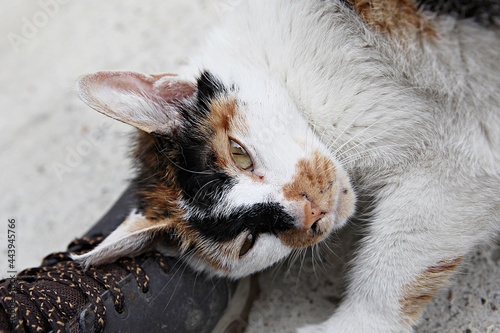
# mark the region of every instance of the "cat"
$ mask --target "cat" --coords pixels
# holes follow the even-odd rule
[[[286,258],[291,252],[323,241],[358,214],[361,206],[369,206],[369,216],[364,218],[365,235],[350,269],[346,297],[325,323],[299,328],[299,332],[412,332],[426,305],[461,265],[465,254],[477,244],[491,240],[500,230],[500,12],[496,1],[471,2],[465,11],[460,1],[366,0],[254,0],[240,2],[212,33],[203,49],[177,74],[149,75],[131,72],[99,72],[82,77],[76,87],[81,98],[93,109],[139,129],[132,152],[138,169],[134,180],[140,203],[122,224],[95,249],[74,259],[87,266],[109,262],[121,256],[139,254],[152,246],[181,255],[196,270],[237,279],[258,272]]]

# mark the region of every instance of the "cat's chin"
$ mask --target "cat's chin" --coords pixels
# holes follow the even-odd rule
[[[239,279],[261,271],[285,259],[292,252],[292,248],[282,243],[276,236],[265,234],[259,236],[252,250],[244,256],[238,259],[225,257],[221,256],[217,258],[207,258],[196,256],[186,257],[187,264],[197,271],[204,272],[213,276],[226,277],[234,279]]]

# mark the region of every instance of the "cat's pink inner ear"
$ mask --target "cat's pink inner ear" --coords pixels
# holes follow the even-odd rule
[[[166,73],[145,75],[140,73],[130,72],[101,72],[96,74],[98,79],[105,81],[103,83],[109,86],[126,91],[141,93],[154,100],[170,103],[190,97],[195,94],[197,90],[194,84],[180,79],[176,74]]]
[[[148,75],[132,72],[99,72],[82,77],[78,82],[77,90],[81,99],[94,109],[110,117],[129,124],[149,133],[155,131],[167,131],[171,128],[179,125],[179,116],[175,109],[174,102],[188,98],[196,93],[196,86],[188,81],[183,80],[172,74],[162,74]]]
[[[156,81],[154,77],[148,76],[143,74],[131,72],[100,72],[95,74],[93,78],[98,83],[126,91],[134,91],[143,92],[149,95],[154,95],[153,83]]]
[[[155,74],[150,75],[158,80],[154,83],[155,90],[155,94],[163,100],[169,103],[173,102],[177,100],[182,100],[190,97],[195,95],[197,91],[197,87],[193,84],[189,82],[181,80],[174,74]]]

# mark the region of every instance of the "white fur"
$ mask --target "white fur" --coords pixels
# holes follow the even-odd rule
[[[226,84],[234,84],[239,88],[238,98],[249,103],[249,123],[262,131],[268,130],[275,136],[266,147],[262,163],[278,178],[288,178],[288,174],[280,174],[280,161],[297,158],[293,156],[295,142],[290,138],[290,149],[281,146],[280,135],[288,135],[295,125],[295,109],[302,113],[319,136],[359,185],[375,197],[376,209],[369,225],[368,234],[353,264],[346,299],[332,317],[322,325],[305,328],[299,332],[410,332],[413,328],[402,319],[400,305],[404,287],[414,282],[417,276],[440,261],[463,256],[472,246],[491,237],[499,230],[500,208],[500,31],[488,31],[472,22],[443,17],[434,19],[440,38],[436,43],[424,41],[418,45],[409,45],[406,50],[393,45],[381,34],[369,30],[352,11],[332,1],[313,1],[258,0],[246,2],[229,14],[225,22],[216,30],[203,52],[185,72],[194,73],[200,68],[208,69]],[[240,203],[251,201],[252,190],[236,189],[231,198]],[[283,120],[287,125],[276,132],[271,124],[273,119]],[[307,130],[306,142],[316,140]],[[274,251],[271,242],[265,251]],[[265,192],[264,187],[254,190]]]
[[[274,235],[267,234],[263,234],[258,237],[252,250],[246,255],[240,259],[232,259],[221,256],[219,253],[214,253],[217,257],[222,259],[225,266],[230,269],[226,271],[219,271],[209,264],[203,258],[193,257],[187,257],[187,261],[195,270],[208,272],[213,275],[231,277],[229,278],[239,279],[260,271],[286,258],[292,251],[292,249],[278,241]],[[235,240],[237,244],[242,242],[245,235],[243,234],[239,240]]]

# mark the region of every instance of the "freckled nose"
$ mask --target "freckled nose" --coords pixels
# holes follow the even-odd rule
[[[315,223],[321,219],[325,214],[317,205],[307,199],[305,200],[304,209],[304,213],[305,217],[304,224],[304,229],[307,230],[311,228],[314,224]]]

